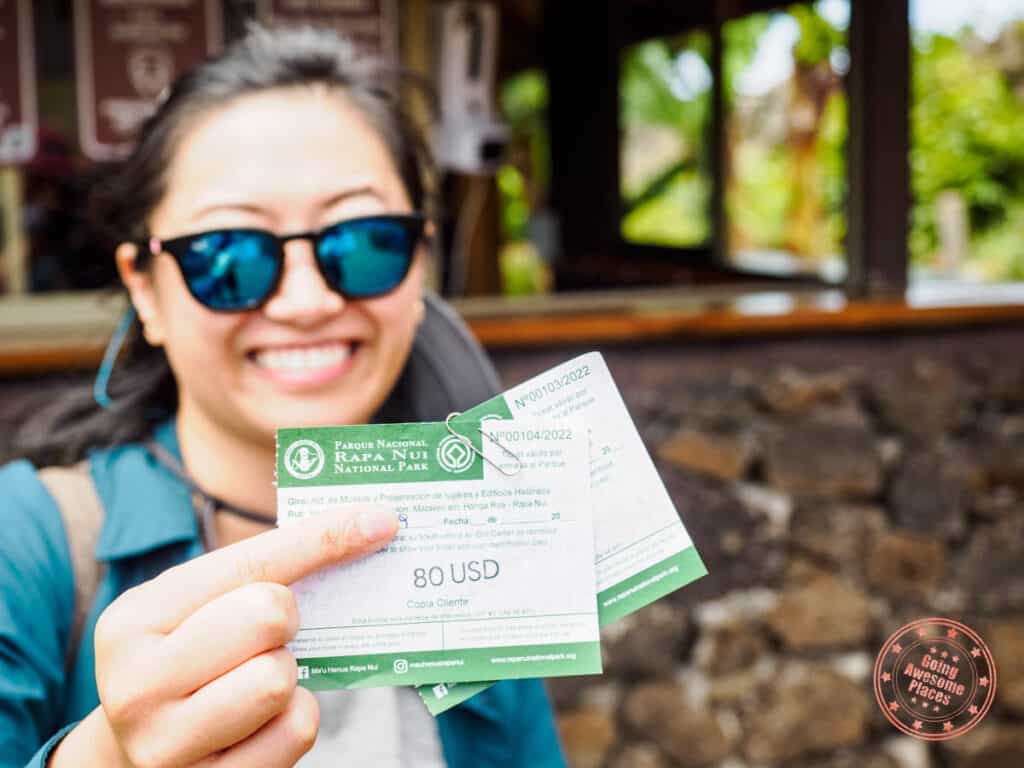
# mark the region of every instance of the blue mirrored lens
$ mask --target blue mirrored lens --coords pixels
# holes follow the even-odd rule
[[[325,231],[320,239],[317,255],[323,270],[332,285],[345,295],[353,298],[377,296],[389,292],[399,285],[406,276],[414,253],[416,236],[415,230],[402,220],[379,218],[343,222]]]
[[[260,232],[226,231],[210,233],[193,239],[187,251],[181,255],[180,261],[182,272],[193,294],[199,302],[212,309],[229,310],[257,307],[269,294],[277,280],[278,264],[275,253],[276,244],[273,238]]]

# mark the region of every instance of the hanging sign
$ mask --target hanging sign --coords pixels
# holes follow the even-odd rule
[[[220,50],[223,44],[221,0],[74,0],[74,13],[80,140],[84,155],[100,162],[122,157],[130,150],[136,129],[153,111],[160,95],[175,77]]]
[[[397,60],[397,16],[393,0],[256,0],[260,22],[268,25],[277,23],[290,24],[305,23],[331,27],[354,42],[362,51],[384,58]]]
[[[0,165],[26,162],[35,154],[38,126],[31,0],[0,0]]]

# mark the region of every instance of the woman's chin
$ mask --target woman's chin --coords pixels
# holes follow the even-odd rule
[[[259,424],[261,432],[272,434],[278,429],[287,428],[330,426],[367,423],[377,410],[372,403],[366,402],[364,392],[336,392],[330,393],[309,393],[297,396],[293,394],[288,396],[255,398],[247,408],[253,421]]]

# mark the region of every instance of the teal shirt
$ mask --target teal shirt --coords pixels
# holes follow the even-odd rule
[[[28,462],[19,461],[0,468],[0,768],[42,768],[59,739],[98,704],[94,667],[93,631],[99,614],[122,592],[152,578],[168,568],[203,554],[189,491],[141,446],[132,444],[91,454],[91,472],[106,512],[95,555],[105,566],[75,659],[65,671],[74,600],[74,577],[61,514]],[[539,680],[503,681],[437,718],[445,760],[451,768],[499,766],[541,768],[564,765],[547,697]],[[169,422],[157,429],[156,439],[179,456],[174,428]]]

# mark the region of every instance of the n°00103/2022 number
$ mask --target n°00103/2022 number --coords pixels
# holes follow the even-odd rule
[[[545,382],[539,386],[515,398],[514,404],[517,409],[523,409],[527,403],[534,403],[542,399],[549,394],[553,394],[570,385],[578,382],[590,375],[591,371],[589,365],[583,365],[567,373]]]

